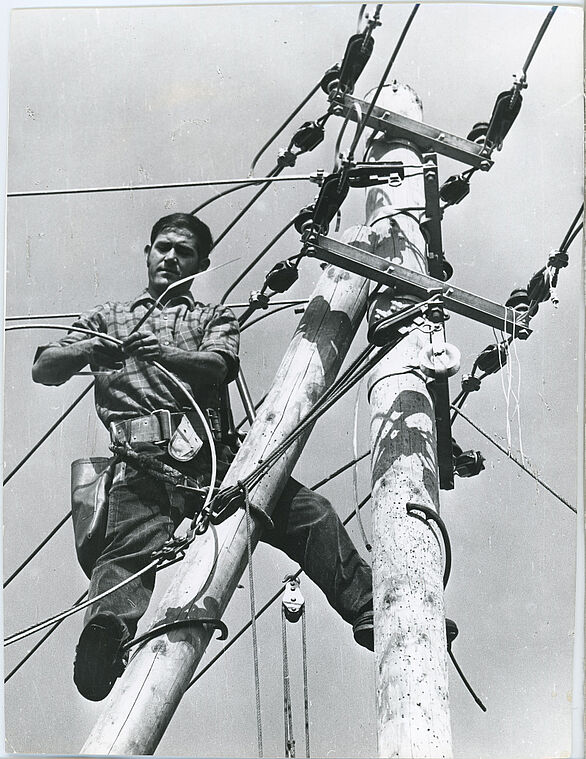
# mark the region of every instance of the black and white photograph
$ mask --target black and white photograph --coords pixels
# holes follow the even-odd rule
[[[584,562],[583,7],[569,4],[300,2],[16,7],[9,13],[4,276],[3,455],[4,752],[9,755],[97,756],[550,759],[583,758]]]

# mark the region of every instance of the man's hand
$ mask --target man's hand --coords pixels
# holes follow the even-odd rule
[[[158,361],[163,358],[161,345],[158,338],[152,333],[145,331],[137,331],[123,341],[123,349],[125,354],[142,360],[151,361]]]
[[[124,355],[122,349],[110,341],[97,337],[93,337],[88,342],[90,345],[90,363],[109,369],[117,370],[123,368]]]

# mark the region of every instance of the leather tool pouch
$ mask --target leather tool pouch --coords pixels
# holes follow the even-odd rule
[[[77,557],[84,572],[90,578],[95,563],[102,551],[104,545],[108,512],[108,496],[114,473],[116,462],[114,458],[95,457],[79,459],[72,462],[71,469],[71,484],[72,516]]]

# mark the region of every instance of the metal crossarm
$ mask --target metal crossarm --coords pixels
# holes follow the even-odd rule
[[[438,293],[442,295],[445,308],[452,312],[457,313],[524,340],[532,333],[526,317],[513,309],[493,302],[422,273],[413,271],[368,252],[322,235],[311,235],[304,238],[306,254],[388,286],[395,287],[403,293],[412,294],[427,299],[431,293]]]
[[[454,135],[432,126],[375,106],[372,110],[366,125],[376,131],[382,132],[389,138],[405,138],[416,144],[423,152],[436,152],[487,172],[492,166],[494,162],[487,156],[483,146],[461,137]],[[369,103],[349,95],[339,95],[333,98],[333,113],[357,122],[359,117],[363,120],[369,107]]]

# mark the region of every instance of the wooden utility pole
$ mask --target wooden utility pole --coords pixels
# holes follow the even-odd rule
[[[267,397],[224,481],[224,486],[233,485],[252,471],[295,427],[332,383],[341,365],[366,308],[367,285],[363,278],[329,266],[321,277],[281,364]],[[103,711],[81,752],[87,754],[141,755],[152,753],[158,744],[194,673],[212,634],[211,626],[195,625],[178,628],[151,640],[140,648],[131,659],[125,673],[108,698]],[[178,568],[156,614],[156,622],[192,617],[221,617],[247,564],[247,522],[244,510],[240,509],[231,517],[196,539]],[[308,436],[309,431],[295,442],[251,491],[250,498],[254,505],[270,513],[288,478]],[[348,231],[344,239],[359,247],[370,248],[371,231],[363,226]],[[259,540],[259,526],[252,525],[252,545]]]
[[[434,411],[423,376],[409,369],[418,366],[419,349],[429,344],[429,337],[415,330],[381,361],[369,376],[369,397],[371,405],[372,490],[374,556],[373,560],[377,689],[378,744],[380,757],[448,757],[452,755],[447,682],[447,659],[442,580],[442,557],[439,544],[430,526],[407,510],[410,503],[438,510],[439,498]],[[403,139],[391,142],[380,139],[373,144],[372,159],[403,162],[405,178],[390,185],[370,189],[367,194],[367,222],[373,226],[378,238],[374,252],[399,264],[421,272],[426,272],[425,242],[416,219],[422,211],[414,210],[398,213],[402,209],[422,209],[425,205],[422,169],[406,168],[421,165],[421,156],[416,147]],[[385,87],[377,105],[421,122],[422,105],[410,87],[395,84]],[[370,322],[406,303],[387,291],[374,298]]]

